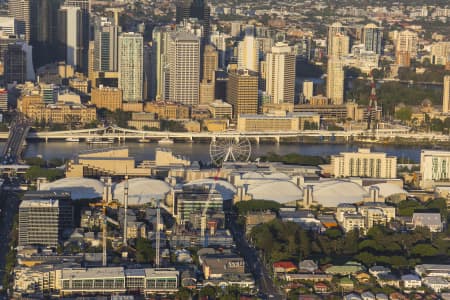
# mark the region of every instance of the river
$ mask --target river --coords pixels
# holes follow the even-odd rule
[[[281,154],[296,153],[306,155],[314,155],[327,156],[347,151],[356,151],[359,145],[343,144],[329,144],[325,143],[307,144],[302,143],[290,144],[268,144],[262,143],[258,145],[252,144],[252,159],[270,152]],[[88,149],[105,147],[104,145],[90,145],[84,142],[74,143],[58,141],[45,143],[43,142],[29,142],[25,152],[25,157],[41,156],[46,159],[57,158],[62,158],[67,159],[72,157],[80,151]],[[186,156],[193,160],[209,161],[209,143],[176,143],[165,147],[171,149],[176,154]],[[366,145],[374,151],[385,152],[390,155],[394,155],[400,158],[408,158],[417,163],[420,159],[420,147],[388,145]],[[155,153],[155,149],[161,146],[156,143],[146,143],[128,142],[120,145],[129,147],[130,155],[134,157],[138,160],[150,160],[154,159]],[[107,145],[106,147],[118,146],[120,144],[115,144]],[[4,147],[4,142],[1,142],[0,147]]]

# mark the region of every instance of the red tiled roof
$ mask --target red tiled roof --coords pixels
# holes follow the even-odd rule
[[[292,268],[296,269],[297,268],[292,262],[288,261],[279,261],[281,262],[277,262],[273,263],[273,267],[276,268],[292,269]]]

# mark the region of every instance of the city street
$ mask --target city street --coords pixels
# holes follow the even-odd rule
[[[17,214],[20,201],[17,193],[8,191],[2,191],[2,195],[0,197],[0,210],[1,208],[0,217],[0,276],[0,285],[3,281],[4,273],[6,261],[5,259],[7,254],[9,251],[9,244],[11,236],[10,235],[15,216]]]
[[[245,237],[245,233],[240,230],[235,221],[234,218],[230,218],[231,220],[230,225],[233,235],[235,239],[236,246],[239,251],[244,258],[246,262],[248,267],[254,276],[256,284],[258,287],[261,295],[265,297],[264,299],[285,299],[285,295],[281,294],[273,282],[270,272],[269,272],[259,256],[257,250],[251,247],[248,243]]]

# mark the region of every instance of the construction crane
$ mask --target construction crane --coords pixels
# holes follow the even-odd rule
[[[373,129],[374,130],[376,129],[378,118],[378,101],[376,93],[376,85],[372,72],[371,73],[371,90],[369,98],[369,102],[367,114],[367,130]],[[374,124],[372,128],[372,125],[372,121],[374,121]]]
[[[102,199],[102,201],[98,203],[94,203],[88,204],[92,207],[102,207],[102,216],[103,220],[102,225],[102,266],[107,266],[107,224],[108,220],[107,215],[107,207],[115,208],[119,207],[117,203],[112,202],[112,189],[111,191],[112,182],[111,177],[102,177],[101,180],[104,184]]]
[[[155,266],[158,268],[160,265],[160,217],[161,219],[160,212],[160,201],[158,198],[157,203],[157,212],[156,231],[156,251]]]
[[[124,222],[123,227],[124,225],[123,236],[123,243],[124,247],[127,247],[128,243],[127,238],[127,218],[128,200],[128,187],[129,189],[128,180],[128,175],[125,176],[124,196]]]
[[[214,181],[209,190],[208,197],[202,212],[201,217],[201,240],[203,243],[203,247],[207,247],[208,245],[207,236],[205,230],[206,232],[207,213],[212,196],[215,191],[220,172],[220,168],[219,168],[214,178]]]

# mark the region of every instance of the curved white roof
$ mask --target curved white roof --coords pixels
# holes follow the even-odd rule
[[[134,178],[128,180],[128,204],[132,206],[135,205],[143,205],[152,201],[157,200],[164,200],[166,195],[171,189],[171,188],[166,182],[159,180],[147,178]],[[125,180],[113,186],[113,198],[117,200],[121,203],[125,202],[124,201],[124,194]]]
[[[247,192],[248,194],[252,195],[253,199],[260,200],[268,200],[275,201],[279,203],[286,203],[303,199],[303,193],[301,189],[293,183],[289,181],[283,180],[265,180],[260,180],[259,184],[256,180],[254,183],[248,185]]]
[[[78,177],[80,178],[65,178],[48,183],[45,183],[40,186],[40,190],[61,191],[65,191],[70,192],[73,200],[86,199],[93,199],[102,197],[103,189],[103,183],[99,180],[84,178]]]
[[[265,173],[252,172],[248,172],[244,174],[243,174],[241,178],[244,179],[248,180],[265,179],[287,180],[288,180],[292,179],[287,175],[283,173],[279,172],[264,174]]]
[[[313,200],[319,204],[325,207],[337,207],[341,203],[354,203],[362,201],[364,196],[368,193],[362,186],[356,183],[350,181],[344,180],[337,180],[334,179],[330,180],[324,180],[320,181],[313,186]]]
[[[379,188],[380,195],[384,196],[385,197],[389,197],[393,195],[403,194],[407,194],[407,192],[402,188],[397,185],[390,183],[382,183],[373,185],[371,185]]]
[[[243,179],[260,179],[265,177],[260,173],[256,172],[255,172],[248,172],[244,174],[240,177]]]
[[[236,192],[236,188],[230,183],[224,180],[218,180],[217,179],[215,188],[216,190],[217,191],[221,193],[223,200],[232,200]],[[214,183],[215,179],[211,178],[205,178],[207,179],[202,179],[194,180],[190,182],[185,184],[186,186],[193,185],[207,185],[211,187]]]

